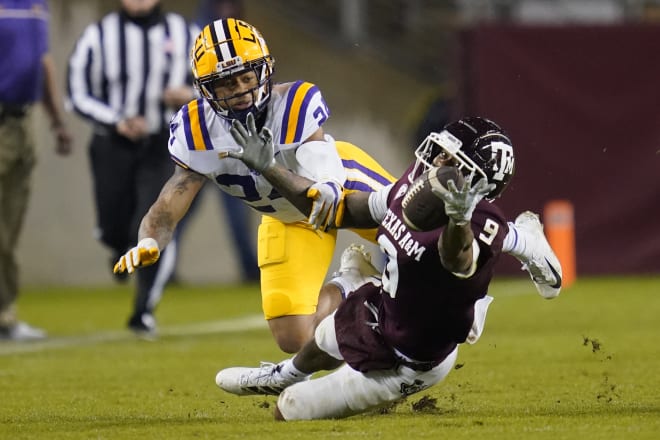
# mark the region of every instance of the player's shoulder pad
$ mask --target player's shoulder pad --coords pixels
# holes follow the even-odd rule
[[[184,149],[192,151],[204,151],[213,150],[213,146],[209,132],[209,123],[213,111],[204,99],[199,98],[192,101],[185,105],[175,114],[170,123],[170,138],[169,147],[171,152],[173,148],[178,149]]]
[[[289,87],[284,93],[285,103],[282,118],[282,129],[280,133],[279,144],[288,144],[301,142],[308,137],[322,125],[326,121],[329,116],[329,110],[319,88],[314,84],[306,81],[298,80],[284,85]]]

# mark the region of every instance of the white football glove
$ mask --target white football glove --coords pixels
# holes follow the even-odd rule
[[[113,269],[113,273],[122,273],[126,270],[129,274],[134,272],[135,268],[152,265],[159,259],[160,253],[159,246],[155,239],[151,238],[145,238],[140,240],[137,245],[128,251],[118,260]]]
[[[447,183],[447,188],[436,182],[431,181],[432,193],[444,201],[445,209],[445,213],[458,225],[464,225],[470,222],[474,210],[479,202],[490,192],[494,189],[496,185],[488,182],[486,178],[481,178],[472,187],[472,181],[475,175],[473,171],[464,181],[462,188],[458,189],[454,181],[450,179]]]
[[[344,192],[343,187],[335,182],[329,181],[314,184],[308,188],[306,197],[313,199],[312,209],[307,222],[316,229],[320,229],[326,231],[332,226],[339,227],[342,222],[344,211]]]
[[[269,129],[265,127],[259,132],[256,127],[254,115],[249,113],[246,119],[247,128],[237,120],[233,120],[230,132],[235,141],[243,148],[239,151],[229,151],[220,153],[220,158],[229,157],[238,159],[245,163],[249,168],[261,173],[275,163],[274,156],[274,149],[272,133]]]

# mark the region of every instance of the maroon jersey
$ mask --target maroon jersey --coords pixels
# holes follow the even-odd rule
[[[361,371],[377,368],[388,368],[387,363],[396,362],[394,350],[414,360],[438,364],[460,343],[466,340],[474,320],[474,302],[486,295],[495,264],[501,252],[503,240],[508,232],[508,225],[500,209],[487,201],[480,202],[473,213],[471,226],[480,249],[476,272],[470,278],[460,278],[448,271],[442,266],[437,248],[438,240],[443,228],[419,233],[407,228],[403,220],[401,202],[409,184],[407,173],[395,183],[388,197],[388,210],[378,229],[377,239],[381,249],[387,256],[380,292],[370,283],[349,296],[336,312],[335,323],[340,351],[349,365]]]

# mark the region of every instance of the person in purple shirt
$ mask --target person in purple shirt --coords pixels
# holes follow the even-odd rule
[[[455,364],[459,344],[476,342],[482,333],[491,297],[487,295],[495,266],[510,228],[503,213],[492,201],[503,193],[514,173],[514,151],[510,139],[498,125],[484,118],[470,117],[449,124],[439,133],[430,133],[415,151],[416,160],[396,182],[376,192],[347,195],[341,227],[378,227],[377,240],[387,259],[380,280],[346,276],[340,281],[347,296],[335,312],[318,325],[314,338],[295,356],[278,364],[263,363],[259,368],[234,367],[221,370],[216,377],[217,386],[236,395],[279,394],[274,418],[281,420],[320,419],[346,417],[405,397],[434,385],[446,377]],[[465,182],[432,183],[433,194],[442,200],[448,220],[446,225],[431,230],[417,231],[407,226],[403,214],[402,201],[417,177],[435,167],[456,167]],[[304,213],[311,211],[310,201],[305,196],[309,181],[272,162],[272,150],[259,143],[260,135],[235,124],[235,133],[244,139],[243,151],[230,153],[252,167],[257,166],[275,187]],[[309,381],[312,373],[337,368],[333,373]]]
[[[48,34],[49,22],[49,12],[46,0],[0,0],[0,64],[2,71],[0,78],[0,339],[19,340],[39,339],[45,337],[46,332],[17,319],[16,304],[19,291],[18,272],[15,250],[29,200],[31,175],[35,162],[35,149],[31,119],[31,109],[35,103],[41,101],[50,119],[50,128],[55,141],[56,153],[67,156],[71,150],[71,136],[64,124],[60,107],[61,95],[56,85],[54,62],[49,52]]]

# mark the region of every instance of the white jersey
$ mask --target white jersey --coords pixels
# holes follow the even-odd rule
[[[217,115],[205,99],[198,99],[182,107],[172,120],[170,126],[169,150],[172,158],[178,165],[204,175],[224,191],[242,200],[256,210],[286,223],[305,220],[305,216],[275,190],[263,176],[249,168],[238,159],[219,157],[218,153],[241,149],[230,134],[231,122]],[[331,149],[339,166],[324,166],[324,162],[328,161],[327,155],[320,155],[317,170],[323,169],[323,175],[301,165],[296,155],[299,146],[322,126],[329,114],[327,106],[318,88],[309,82],[298,81],[291,83],[281,84],[273,88],[272,95],[268,105],[265,126],[272,131],[274,144],[275,160],[295,173],[316,181],[332,179],[342,184],[347,177],[335,149]],[[334,145],[334,140],[326,134],[326,140]],[[327,173],[328,169],[333,171],[330,177]],[[329,161],[336,161],[333,156]]]

